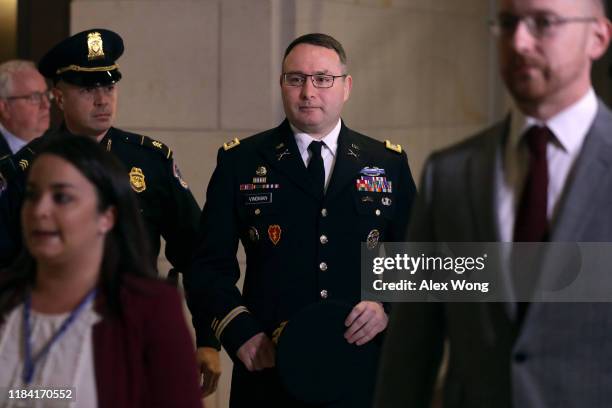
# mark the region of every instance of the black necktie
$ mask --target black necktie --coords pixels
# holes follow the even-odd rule
[[[311,153],[310,161],[307,167],[308,172],[310,175],[317,190],[324,194],[325,178],[325,172],[323,160],[321,154],[321,150],[324,142],[312,141],[308,147],[308,149]]]

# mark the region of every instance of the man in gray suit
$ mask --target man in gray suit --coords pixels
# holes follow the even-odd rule
[[[590,76],[591,63],[604,54],[608,46],[611,30],[601,0],[499,0],[499,15],[492,27],[497,36],[501,74],[514,102],[510,115],[503,121],[462,143],[432,155],[425,166],[420,195],[412,219],[408,240],[422,242],[522,242],[545,241],[578,242],[612,241],[612,114],[593,92]],[[612,405],[612,303],[533,303],[528,307],[499,303],[402,303],[394,308],[382,360],[376,400],[376,407],[429,407],[446,340],[449,350],[443,400],[445,407],[601,407]]]

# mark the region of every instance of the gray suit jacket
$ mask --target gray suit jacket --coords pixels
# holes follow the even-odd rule
[[[376,401],[376,407],[428,407],[446,339],[450,347],[448,371],[444,386],[444,407],[609,407],[612,403],[612,303],[533,303],[520,328],[503,303],[466,303],[430,304],[402,303],[394,308],[381,363]],[[458,145],[432,155],[425,167],[420,194],[412,218],[409,240],[420,242],[492,242],[498,240],[494,191],[495,166],[508,132],[509,119]],[[552,222],[551,241],[572,242],[603,242],[612,240],[612,113],[600,102],[598,113],[564,189],[557,219]]]

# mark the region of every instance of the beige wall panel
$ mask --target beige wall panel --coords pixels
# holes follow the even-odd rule
[[[221,127],[232,129],[263,129],[271,127],[275,121],[274,113],[277,107],[272,106],[273,94],[279,91],[276,83],[272,81],[272,65],[278,63],[273,53],[271,28],[272,20],[272,3],[268,0],[223,0],[221,8],[221,84],[220,106],[221,112]]]
[[[298,5],[297,33],[321,30],[338,37],[347,50],[350,65],[349,69],[355,78],[352,99],[346,107],[344,117],[354,128],[371,127],[386,127],[390,128],[420,126],[435,124],[481,123],[487,119],[488,32],[485,24],[479,19],[440,13],[413,12],[407,9],[360,7],[342,3],[299,0]]]
[[[104,27],[117,31],[124,39],[126,52],[119,62],[124,77],[120,85],[120,94],[118,124],[130,127],[145,126],[154,128],[217,129],[218,91],[218,1],[204,0],[146,0],[134,1],[91,0],[73,2],[71,10],[71,29],[73,33],[93,27]]]
[[[440,12],[453,13],[465,15],[473,15],[475,16],[486,15],[488,11],[489,0],[396,0],[323,0],[329,3],[340,3],[349,4],[353,6],[364,6],[380,8],[407,8],[413,11]]]

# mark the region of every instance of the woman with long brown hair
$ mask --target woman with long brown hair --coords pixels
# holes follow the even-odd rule
[[[92,140],[82,137],[65,137],[57,136],[41,149],[29,172],[21,218],[25,250],[16,265],[2,274],[0,282],[0,386],[13,390],[38,387],[75,390],[76,406],[98,407],[201,407],[193,345],[188,332],[179,295],[175,289],[156,279],[137,205],[125,172],[117,161]],[[16,400],[10,399],[5,402],[10,406]]]

